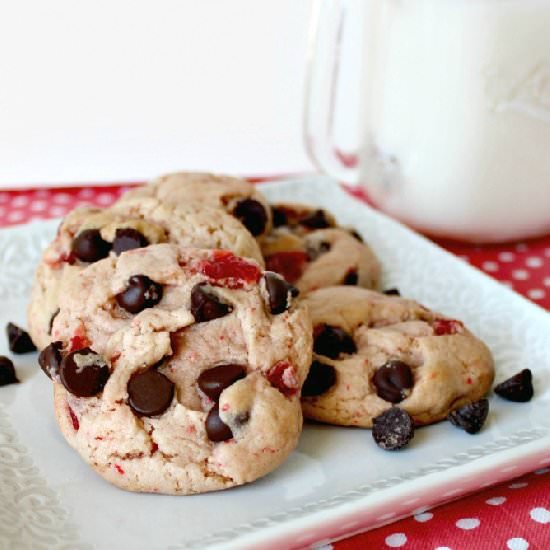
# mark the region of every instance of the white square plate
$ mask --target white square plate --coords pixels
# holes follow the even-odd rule
[[[549,463],[550,437],[550,315],[413,232],[350,197],[334,182],[321,176],[263,185],[262,189],[272,201],[301,201],[326,207],[335,214],[340,223],[357,227],[383,261],[385,286],[398,286],[403,294],[464,322],[490,345],[497,362],[497,382],[525,367],[533,369],[536,397],[528,404],[514,404],[492,397],[489,420],[481,433],[472,437],[445,422],[419,430],[409,448],[393,454],[377,448],[368,430],[307,425],[298,448],[280,469],[251,485],[223,492],[186,497],[175,497],[127,493],[113,487],[94,474],[60,436],[53,416],[50,383],[36,365],[36,355],[16,356],[15,361],[22,383],[0,388],[0,548],[77,548],[151,550],[169,548],[297,548],[371,528],[482,487],[523,473]],[[25,308],[33,272],[42,248],[53,237],[58,221],[48,221],[0,231],[0,270],[1,327],[9,320],[26,325]],[[1,338],[0,354],[8,353],[6,342]]]

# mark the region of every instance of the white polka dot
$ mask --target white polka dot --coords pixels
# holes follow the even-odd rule
[[[3,203],[8,202],[9,198],[9,195],[6,193],[2,192],[1,194],[0,192],[0,203]]]
[[[514,279],[521,280],[526,280],[529,278],[529,274],[526,270],[520,269],[519,270],[515,270],[512,272],[512,276]]]
[[[418,515],[422,514],[426,512],[430,509],[428,506],[422,506],[424,507],[420,507],[412,511],[412,515]]]
[[[397,548],[401,547],[405,545],[407,541],[407,536],[403,533],[395,533],[386,537],[385,542],[387,546],[393,548]]]
[[[489,272],[494,272],[498,271],[499,267],[497,263],[492,261],[486,261],[482,263],[482,269]]]
[[[521,252],[525,252],[528,248],[526,244],[524,243],[520,243],[515,246],[516,251]]]
[[[537,268],[542,267],[544,263],[542,259],[538,257],[530,257],[526,259],[525,264],[529,267],[533,268]]]
[[[515,258],[515,254],[512,252],[507,251],[499,253],[498,258],[500,261],[505,262],[513,262]]]
[[[471,530],[477,528],[480,524],[480,520],[477,518],[465,518],[457,521],[456,524],[457,527],[464,530]]]
[[[514,287],[513,282],[509,281],[500,281],[502,285],[503,285],[513,290]]]
[[[534,300],[539,300],[544,298],[546,294],[545,290],[541,289],[529,289],[527,293],[528,297]]]
[[[35,200],[31,203],[30,207],[30,211],[41,211],[45,210],[48,204],[47,201],[43,200]]]
[[[543,281],[543,284],[546,286],[550,287],[550,277],[545,277]]]
[[[546,474],[546,473],[550,472],[550,468],[548,467],[544,468],[542,468],[535,471],[534,473],[538,475]]]
[[[487,504],[494,506],[498,506],[502,504],[507,500],[506,497],[499,496],[501,497],[494,497],[487,500],[486,501]]]
[[[81,198],[85,199],[89,199],[93,197],[94,196],[94,192],[92,189],[88,188],[83,188],[78,192],[78,196]]]
[[[0,216],[4,216],[6,212],[5,208],[0,206]]]
[[[67,208],[62,206],[53,206],[50,211],[53,216],[63,216],[67,212]]]
[[[16,210],[8,213],[7,218],[8,222],[18,222],[24,219],[25,216],[23,212]]]
[[[550,257],[550,248],[546,248],[544,252],[544,253],[546,257]]]
[[[53,202],[60,204],[66,204],[70,202],[71,198],[69,194],[65,193],[57,193],[53,198]]]
[[[39,189],[34,191],[33,196],[37,198],[44,198],[49,197],[51,193],[49,189]]]
[[[526,550],[529,548],[529,544],[525,539],[521,538],[512,538],[507,540],[507,546],[509,550]]]
[[[424,513],[415,515],[414,518],[417,521],[421,523],[424,523],[432,519],[433,518],[433,514],[428,512],[429,513]]]
[[[101,204],[104,205],[110,205],[115,199],[115,197],[110,193],[102,193],[97,196],[96,201]]]
[[[439,546],[434,549],[435,550],[453,550],[450,547],[446,546]]]
[[[333,550],[334,546],[331,544],[324,542],[326,541],[321,541],[317,543],[316,543],[311,546],[311,550]]]
[[[509,488],[514,489],[524,488],[524,487],[528,486],[528,483],[526,482],[515,482],[517,483],[513,483],[508,486]]]
[[[24,195],[20,195],[15,197],[12,201],[12,206],[17,208],[25,206],[29,203],[29,198]]]
[[[550,511],[542,507],[533,508],[530,512],[530,517],[538,523],[545,524],[550,522]]]

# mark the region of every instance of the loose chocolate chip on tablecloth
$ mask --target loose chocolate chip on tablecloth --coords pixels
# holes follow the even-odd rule
[[[128,404],[135,414],[142,416],[157,416],[163,413],[170,405],[172,401],[174,393],[174,383],[161,373],[155,369],[151,369],[134,374],[130,379],[127,385],[128,399]]]
[[[45,374],[51,379],[53,375],[57,374],[62,360],[62,356],[61,351],[64,343],[60,341],[56,341],[51,343],[41,351],[38,357],[38,363]]]
[[[238,202],[233,210],[233,214],[248,230],[253,236],[261,235],[264,231],[266,226],[268,217],[264,207],[261,203],[253,199],[245,199]]]
[[[233,436],[231,429],[220,419],[218,403],[210,411],[206,418],[205,425],[207,435],[210,440],[214,442],[219,442],[231,439]]]
[[[515,402],[526,402],[530,401],[534,393],[532,382],[532,374],[530,369],[524,369],[515,375],[499,384],[494,388],[494,392],[501,397],[507,400]]]
[[[230,305],[223,302],[203,283],[199,283],[192,288],[191,295],[191,312],[197,323],[206,322],[223,317],[231,312],[233,308]]]
[[[455,426],[464,430],[470,434],[474,434],[480,431],[488,415],[489,409],[489,403],[487,399],[483,399],[464,406],[451,412],[448,416],[448,420]]]
[[[22,354],[36,351],[36,348],[27,332],[13,323],[9,322],[6,327],[6,331],[8,339],[9,348],[13,353]]]
[[[352,286],[356,286],[358,283],[358,274],[356,270],[351,270],[349,271],[348,271],[343,280],[343,285]]]
[[[409,366],[404,362],[397,360],[390,360],[376,370],[372,380],[377,392],[377,395],[383,399],[392,403],[398,403],[407,397],[407,390],[413,387],[414,383],[414,379],[413,374]]]
[[[414,425],[411,416],[403,409],[397,407],[393,407],[373,419],[372,436],[379,447],[385,450],[397,450],[402,448],[410,442],[414,435]]]
[[[400,292],[399,289],[395,288],[390,288],[385,290],[382,292],[386,295],[391,295],[400,296]]]
[[[269,299],[269,303],[271,314],[279,314],[287,310],[290,305],[291,297],[296,297],[299,292],[297,288],[290,284],[282,277],[276,273],[272,272],[265,272],[264,279],[265,286]]]
[[[307,254],[309,261],[314,261],[322,255],[330,251],[331,247],[331,243],[324,241],[314,243],[308,243],[306,247]]]
[[[124,309],[130,313],[136,314],[147,308],[153,307],[161,301],[163,294],[163,286],[144,275],[134,275],[128,279],[128,285],[124,291],[116,295],[117,303]]]
[[[47,335],[51,335],[52,330],[54,321],[58,314],[59,314],[60,310],[58,307],[52,315],[49,322]]]
[[[19,380],[17,379],[13,363],[10,359],[4,356],[0,356],[0,386],[3,386],[19,382]]]
[[[74,239],[72,245],[72,252],[80,261],[91,263],[107,257],[111,249],[111,244],[103,239],[99,230],[97,229],[87,229],[80,232]]]
[[[322,209],[317,209],[312,213],[308,215],[300,220],[300,224],[305,226],[311,229],[323,229],[332,226],[326,214],[326,212]]]
[[[287,215],[284,209],[272,206],[271,208],[272,212],[273,226],[276,227],[287,225],[288,221]]]
[[[301,395],[304,397],[310,397],[320,395],[328,391],[336,382],[336,372],[333,366],[322,363],[318,361],[313,361],[306,379],[303,386]]]
[[[341,328],[327,325],[320,325],[314,329],[314,344],[313,348],[315,353],[321,355],[328,357],[332,359],[337,359],[342,353],[347,354],[351,354],[356,353],[357,349],[352,337]]]
[[[201,373],[197,380],[199,388],[212,400],[217,400],[224,389],[246,376],[246,367],[234,364],[228,364],[211,368],[206,370]]]
[[[148,239],[139,231],[133,228],[128,227],[126,228],[118,228],[116,231],[115,238],[112,245],[112,249],[116,255],[120,255],[123,252],[134,249],[145,247],[149,245]]]
[[[70,393],[78,397],[91,397],[100,393],[103,389],[110,375],[110,370],[107,364],[103,358],[89,347],[71,352],[62,359],[59,371],[61,382]]]

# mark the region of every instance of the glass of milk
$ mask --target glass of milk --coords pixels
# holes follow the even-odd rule
[[[317,166],[339,179],[361,185],[376,207],[429,234],[479,242],[504,241],[550,233],[550,0],[332,0],[317,0],[314,6],[309,59],[304,130],[309,153]],[[361,74],[357,101],[337,101],[336,94],[346,94],[341,47],[351,20],[356,21],[360,13],[360,32],[353,39]],[[354,154],[343,154],[335,139],[335,121],[340,110],[349,110],[359,121],[358,147]]]

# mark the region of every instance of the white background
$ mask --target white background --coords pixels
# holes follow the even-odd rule
[[[91,182],[142,179],[175,169],[226,171],[251,175],[311,170],[302,142],[301,122],[305,59],[311,0],[94,0],[16,0],[0,2],[0,185]]]

